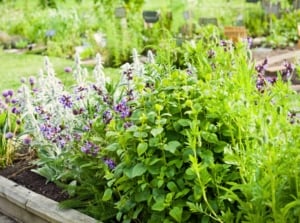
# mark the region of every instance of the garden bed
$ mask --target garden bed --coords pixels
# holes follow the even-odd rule
[[[14,163],[0,170],[0,212],[1,212],[19,222],[26,223],[45,223],[49,222],[62,223],[66,222],[71,223],[81,222],[90,223],[98,222],[96,220],[73,209],[65,210],[60,209],[58,202],[62,201],[68,198],[68,194],[52,182],[48,182],[45,178],[33,172],[32,156],[27,154],[21,159],[16,159]]]

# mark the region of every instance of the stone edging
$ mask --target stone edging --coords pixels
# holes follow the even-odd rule
[[[12,218],[16,221],[22,223],[89,223],[100,223],[100,222],[92,218],[77,211],[72,209],[64,210],[60,209],[57,202],[45,197],[30,190],[20,185],[1,176],[0,177],[0,212]]]

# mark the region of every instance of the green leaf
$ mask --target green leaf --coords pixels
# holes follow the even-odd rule
[[[190,192],[190,189],[186,188],[176,194],[175,197],[175,199],[179,198],[184,196]]]
[[[151,134],[155,137],[159,135],[163,132],[164,129],[162,127],[158,127],[156,128],[155,128],[151,130]]]
[[[210,143],[214,143],[214,144],[218,143],[218,140],[219,142],[217,135],[215,133],[205,132],[207,131],[202,131],[201,133],[201,137],[206,141]]]
[[[139,143],[137,148],[138,156],[140,156],[145,153],[148,147],[148,144],[144,142],[140,143]]]
[[[166,145],[165,146],[165,150],[166,150],[174,154],[176,150],[180,145],[181,147],[181,143],[177,141],[171,141]]]
[[[173,207],[175,208],[171,209],[169,213],[172,218],[177,222],[181,222],[182,218],[182,213],[183,211],[181,207]]]
[[[147,169],[143,163],[139,163],[133,167],[132,172],[132,178],[143,175],[146,171]]]
[[[140,192],[136,192],[134,195],[135,201],[139,203],[139,202],[146,201],[147,201],[148,197],[150,196],[150,192],[147,190]]]
[[[190,126],[191,122],[189,119],[180,119],[176,122],[183,127],[185,127]]]
[[[119,144],[117,143],[113,143],[109,145],[105,148],[106,150],[114,152],[114,151],[118,150],[119,146]]]
[[[155,211],[163,211],[165,207],[164,204],[164,199],[159,199],[152,205],[151,209]]]
[[[137,138],[146,138],[148,136],[147,132],[137,131],[135,132],[134,132],[133,136]]]
[[[104,193],[102,199],[103,201],[107,201],[111,199],[112,195],[112,190],[109,188],[107,188]]]
[[[169,181],[171,182],[168,182],[167,186],[169,190],[173,192],[177,192],[178,191],[178,187],[176,185],[173,181]]]

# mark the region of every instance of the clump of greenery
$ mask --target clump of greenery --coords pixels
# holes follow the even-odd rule
[[[114,221],[129,222],[133,221],[156,222],[162,219],[166,222],[238,222],[242,221],[263,222],[270,220],[277,222],[291,222],[299,220],[299,149],[300,143],[298,135],[300,126],[294,111],[299,108],[299,95],[292,91],[288,83],[281,81],[281,77],[271,82],[262,76],[263,66],[255,69],[249,58],[248,49],[242,42],[233,46],[230,41],[220,41],[216,39],[210,42],[200,41],[186,46],[185,68],[177,69],[172,62],[173,52],[169,51],[157,56],[158,62],[150,52],[146,64],[141,63],[135,50],[132,64],[127,63],[122,66],[122,77],[118,83],[111,82],[104,74],[100,56],[97,57],[97,65],[94,71],[95,82],[89,82],[87,78],[88,74],[80,65],[80,59],[76,57],[77,66],[73,73],[77,83],[69,92],[54,75],[53,69],[49,61],[45,60],[46,70],[35,80],[23,85],[21,89],[19,105],[24,119],[24,130],[33,137],[39,159],[37,172],[64,187],[73,198],[68,201],[62,202],[62,206],[76,208],[96,218],[106,222]]]
[[[300,15],[300,11],[290,11],[289,13],[285,13],[279,18],[273,17],[271,18],[270,27],[270,33],[266,40],[266,43],[271,46],[275,48],[278,47],[282,47],[293,46],[297,41],[299,37],[298,33],[298,29],[297,26],[300,21],[299,17]]]

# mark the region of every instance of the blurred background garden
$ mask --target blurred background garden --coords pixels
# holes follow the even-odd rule
[[[198,40],[204,32],[215,32],[223,38],[249,37],[253,38],[262,37],[258,40],[260,45],[273,48],[292,46],[297,45],[298,37],[297,24],[300,19],[298,9],[299,5],[298,1],[284,0],[277,1],[233,0],[228,1],[222,0],[209,1],[193,0],[174,0],[158,1],[130,0],[126,1],[110,0],[79,1],[64,0],[2,0],[0,4],[1,15],[0,26],[0,44],[2,48],[0,55],[2,67],[0,72],[2,80],[0,87],[2,89],[15,86],[20,77],[36,74],[40,66],[41,56],[45,55],[58,58],[52,60],[58,67],[58,75],[70,82],[69,75],[64,74],[64,67],[71,67],[75,52],[79,52],[82,60],[86,60],[93,64],[96,53],[100,53],[104,59],[105,67],[117,67],[130,60],[131,51],[134,47],[143,56],[148,49],[174,51],[174,54],[179,53],[178,47],[185,41]],[[153,19],[148,23],[144,22],[147,16]],[[5,52],[20,52],[10,56]],[[113,70],[113,76],[118,76]],[[20,66],[14,66],[17,62]],[[150,13],[149,16],[144,13]],[[233,31],[229,29],[233,27]]]

